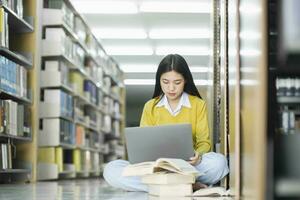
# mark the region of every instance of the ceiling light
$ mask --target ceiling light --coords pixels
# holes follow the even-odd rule
[[[178,29],[173,28],[170,28],[166,29],[156,29],[150,30],[149,34],[149,38],[154,39],[195,39],[210,38],[210,31],[207,29],[198,29],[182,28]]]
[[[90,0],[86,1],[78,0],[72,0],[72,3],[77,11],[80,13],[89,14],[134,14],[138,13],[138,9],[136,4],[134,2],[126,1],[100,1]]]
[[[128,73],[156,73],[158,67],[158,63],[157,65],[147,64],[123,64],[119,67],[121,68],[123,72]],[[208,72],[208,68],[207,67],[191,66],[190,67],[190,71],[193,73],[206,73]]]
[[[202,47],[188,46],[180,46],[176,47],[176,46],[165,47],[161,46],[162,47],[157,47],[155,53],[157,55],[166,55],[174,53],[182,55],[189,55],[202,56],[206,56],[210,55],[210,50],[207,49]]]
[[[155,85],[155,79],[125,79],[124,81],[125,85]],[[205,86],[209,84],[209,81],[200,79],[195,79],[197,80],[194,80],[195,85],[204,86]]]
[[[149,64],[150,65],[144,64],[125,64],[120,66],[123,72],[124,71],[126,73],[155,73],[157,69],[158,66]]]
[[[120,28],[95,28],[91,30],[94,33],[97,38],[104,39],[143,39],[147,38],[147,34],[143,29],[133,28],[122,29]]]
[[[107,54],[112,55],[153,55],[153,51],[151,47],[143,46],[105,46],[104,49],[106,50]]]
[[[156,12],[175,13],[210,13],[212,9],[212,4],[208,3],[192,2],[185,1],[183,2],[171,2],[173,3],[167,2],[152,1],[149,1],[141,3],[139,8],[140,12]]]
[[[155,79],[125,79],[124,82],[125,85],[154,85],[155,83]]]

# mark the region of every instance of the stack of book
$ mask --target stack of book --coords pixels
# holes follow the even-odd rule
[[[183,160],[179,159],[164,158],[160,158],[154,162],[146,162],[135,164],[130,165],[126,167],[123,173],[123,176],[140,176],[143,183],[148,185],[148,190],[150,195],[161,196],[188,196],[192,195],[192,184],[195,183],[196,176],[201,175],[194,167],[187,162]]]
[[[195,183],[195,176],[193,175],[186,175],[172,172],[168,172],[164,171],[163,172],[159,172],[152,174],[145,175],[141,177],[142,183],[147,184],[148,186],[148,190],[150,195],[159,196],[190,196],[192,193],[192,184]]]
[[[124,170],[122,176],[141,176],[141,180],[144,184],[148,185],[148,192],[151,199],[178,199],[176,198],[185,199],[190,199],[191,197],[214,196],[229,196],[229,191],[227,191],[222,187],[218,187],[206,188],[193,192],[193,185],[195,182],[197,177],[203,175],[187,162],[181,159],[167,158],[161,158],[153,162],[145,162],[134,164],[128,165]]]

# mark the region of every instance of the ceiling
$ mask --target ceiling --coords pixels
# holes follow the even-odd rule
[[[121,68],[125,73],[125,80],[127,99],[127,104],[144,104],[152,95],[154,86],[153,81],[156,69],[161,59],[166,55],[170,53],[177,53],[183,55],[191,68],[196,84],[205,86],[207,78],[207,71],[211,52],[210,48],[211,44],[211,10],[212,2],[209,0],[121,0],[71,0],[76,10],[83,15],[93,32],[100,41],[107,53],[113,57],[119,64]],[[161,4],[155,8],[161,10],[153,10],[153,6],[156,2]],[[138,83],[134,83],[134,79],[143,79]],[[177,6],[182,9],[178,10]]]

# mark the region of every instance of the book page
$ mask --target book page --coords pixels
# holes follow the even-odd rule
[[[198,190],[194,192],[192,196],[198,197],[205,196],[209,196],[213,197],[218,196],[230,196],[229,193],[229,189],[227,192],[226,189],[223,187],[213,187],[209,188],[210,187],[206,188],[203,188]]]
[[[123,176],[139,176],[153,173],[154,171],[154,163],[156,162],[141,162],[143,163],[131,164],[130,164],[124,168],[122,175]]]
[[[152,166],[156,163],[153,161],[147,161],[149,162],[144,162],[133,164],[128,165],[128,166],[135,167],[151,166]]]
[[[155,164],[156,164],[156,167],[158,167],[175,172],[183,174],[189,174],[198,175],[199,173],[192,165],[185,161],[181,159],[167,158],[161,158],[157,160]]]

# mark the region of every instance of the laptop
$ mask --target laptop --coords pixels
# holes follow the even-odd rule
[[[148,161],[154,161],[160,158],[179,158],[185,160],[187,160],[194,155],[192,136],[192,131],[191,124],[175,124],[173,125],[150,126],[148,127],[135,127],[125,128],[125,140],[127,148],[128,158],[131,164]]]

